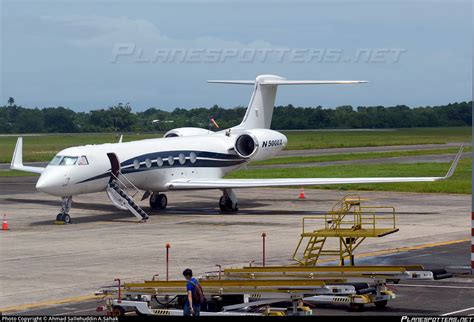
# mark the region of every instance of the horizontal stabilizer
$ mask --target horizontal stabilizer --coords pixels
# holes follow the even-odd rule
[[[206,82],[211,83],[229,84],[249,85],[254,85],[256,81],[252,80],[209,80]]]
[[[337,84],[350,84],[367,83],[367,81],[361,80],[265,80],[260,84],[267,85],[316,85]]]
[[[264,80],[259,82],[259,84],[264,85],[316,85],[337,84],[353,84],[366,83],[369,81],[361,80],[293,80],[280,79],[276,80]],[[208,80],[208,83],[228,84],[249,85],[254,85],[256,81],[252,80]]]

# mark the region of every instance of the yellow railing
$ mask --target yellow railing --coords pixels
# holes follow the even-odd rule
[[[344,265],[345,260],[349,259],[350,265],[354,265],[354,252],[367,237],[381,237],[397,231],[396,226],[396,221],[395,208],[390,206],[362,206],[363,199],[357,195],[347,195],[335,204],[331,211],[320,215],[306,216],[302,218],[302,234],[297,246],[293,254],[293,259],[303,265],[315,265],[321,256],[330,256],[339,255],[340,265]],[[325,245],[325,240],[330,237],[335,237],[339,239],[339,247],[334,248],[334,245]],[[309,237],[307,245],[302,256],[298,256],[302,242]]]
[[[346,211],[332,212],[321,215],[306,216],[302,218],[302,234],[311,233],[317,230],[325,229],[323,230],[362,229],[391,228],[395,229],[396,223],[395,208],[386,206],[372,206],[368,207],[364,206],[359,206],[360,210],[352,211]],[[313,222],[310,227],[315,227],[314,222],[318,222],[316,229],[308,230],[309,222]]]
[[[349,205],[353,205],[358,202],[359,206],[362,201],[361,197],[358,195],[353,194],[350,194],[346,195],[333,206],[331,212],[334,212],[343,211],[345,207],[347,207]]]

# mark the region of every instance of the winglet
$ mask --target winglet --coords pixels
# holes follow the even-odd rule
[[[118,143],[122,143],[123,139],[123,135],[121,135],[119,139]]]
[[[10,168],[10,169],[28,172],[38,173],[42,173],[43,172],[45,168],[41,167],[25,166],[24,167],[22,158],[23,142],[23,138],[19,137],[16,144],[11,163]]]
[[[458,163],[462,155],[462,154],[464,147],[462,144],[452,163],[446,175],[442,178],[443,180],[446,179],[450,178],[454,173],[456,169]]]
[[[21,137],[20,136],[17,140],[17,141],[13,155],[13,156],[10,167],[12,169],[23,166],[22,158],[22,154],[23,138]]]

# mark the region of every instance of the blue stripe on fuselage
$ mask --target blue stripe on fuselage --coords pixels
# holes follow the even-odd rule
[[[121,166],[124,167],[131,164],[136,160],[140,161],[140,163],[145,161],[146,159],[155,160],[160,157],[164,160],[171,156],[174,158],[179,158],[179,155],[182,154],[186,157],[189,157],[191,153],[195,153],[197,158],[219,159],[222,160],[245,160],[236,155],[227,154],[214,152],[203,151],[187,150],[180,151],[171,151],[157,152],[145,154],[131,158],[125,161],[121,162]]]
[[[144,154],[127,160],[121,163],[121,171],[123,174],[127,174],[166,168],[202,167],[227,167],[241,164],[247,161],[247,159],[243,159],[236,155],[225,154],[212,152],[200,151],[167,151],[169,152],[160,152]],[[104,178],[108,178],[110,175],[110,168],[108,171],[102,174],[83,180],[77,183],[82,183]],[[195,163],[191,163],[189,157],[191,152],[196,154],[197,158]],[[185,154],[186,160],[182,165],[179,161],[179,154]],[[158,166],[157,160],[158,156],[162,158],[163,162],[162,166]],[[150,159],[151,163],[151,168],[146,167],[145,162],[146,159]],[[140,162],[140,166],[136,169],[133,164],[136,159]],[[169,164],[168,159],[169,155],[173,157],[174,161],[173,165]]]

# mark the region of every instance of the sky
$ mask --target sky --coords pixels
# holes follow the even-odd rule
[[[315,106],[330,108],[342,105],[362,106],[405,104],[411,106],[439,105],[472,99],[472,9],[470,0],[439,1],[435,0],[305,1],[175,1],[49,0],[1,0],[0,98],[2,106],[12,96],[19,105],[30,107],[64,106],[77,111],[86,111],[128,102],[136,112],[152,107],[170,110],[177,108],[209,107],[215,104],[225,107],[247,106],[251,93],[252,86],[207,84],[208,79],[253,79],[260,74],[272,74],[292,79],[343,80],[369,80],[368,84],[350,85],[287,86],[278,88],[276,105]]]

